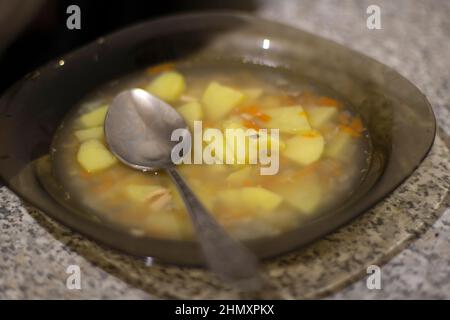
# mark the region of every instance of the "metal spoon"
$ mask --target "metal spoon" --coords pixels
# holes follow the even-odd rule
[[[181,194],[195,229],[197,238],[205,259],[211,270],[224,280],[229,282],[246,291],[256,291],[262,288],[263,282],[258,271],[258,262],[255,256],[242,245],[231,238],[218,224],[207,210],[196,197],[177,170],[172,161],[171,154],[172,149],[178,142],[171,141],[171,134],[176,129],[185,128],[188,135],[186,123],[177,111],[168,104],[156,97],[141,89],[132,89],[121,93],[115,97],[108,111],[105,122],[105,137],[111,151],[125,164],[133,168],[145,171],[164,169],[170,175]]]

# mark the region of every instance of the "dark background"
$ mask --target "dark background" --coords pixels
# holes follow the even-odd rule
[[[46,0],[33,19],[26,27],[4,51],[0,53],[0,94],[11,85],[29,72],[50,60],[55,58],[99,37],[126,26],[144,20],[164,15],[189,11],[224,9],[233,10],[252,11],[256,9],[256,0],[211,0],[207,1],[201,0],[180,0],[176,1],[168,0],[67,0]],[[69,16],[66,12],[67,7],[74,4],[81,8],[81,30],[67,30],[66,21]]]

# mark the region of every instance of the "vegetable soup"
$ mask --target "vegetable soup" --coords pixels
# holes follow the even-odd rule
[[[98,89],[83,100],[65,119],[55,137],[51,151],[52,170],[67,198],[100,217],[125,228],[135,235],[180,240],[192,239],[195,235],[182,200],[169,176],[162,172],[139,172],[119,162],[109,150],[104,137],[103,125],[108,106],[116,94],[123,90],[138,87],[148,91],[169,103],[182,115],[191,129],[195,120],[202,121],[203,128],[279,129],[279,139],[267,143],[276,144],[279,151],[279,169],[276,175],[260,175],[260,164],[184,164],[179,166],[180,171],[199,198],[221,225],[236,238],[245,239],[274,236],[293,229],[344,201],[358,186],[366,171],[370,158],[370,146],[368,134],[361,119],[344,100],[333,93],[280,69],[246,64],[195,63],[162,64],[112,82]],[[240,149],[234,152],[247,152]]]

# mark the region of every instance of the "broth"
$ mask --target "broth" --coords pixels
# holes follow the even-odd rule
[[[363,177],[370,160],[370,146],[368,133],[358,115],[353,112],[348,104],[334,93],[310,84],[285,70],[245,64],[217,64],[180,63],[159,65],[112,82],[100,88],[84,99],[66,118],[55,136],[51,156],[53,173],[65,195],[81,207],[126,229],[136,235],[179,240],[193,239],[194,234],[190,220],[179,194],[168,176],[162,172],[139,172],[122,164],[108,151],[103,134],[103,122],[107,106],[116,94],[125,89],[139,87],[148,90],[166,100],[180,112],[192,128],[192,120],[201,120],[204,128],[280,129],[279,140],[270,142],[279,146],[279,169],[277,175],[260,175],[260,164],[179,165],[180,171],[196,194],[217,220],[236,238],[245,239],[273,236],[293,229],[342,202],[354,191]]]

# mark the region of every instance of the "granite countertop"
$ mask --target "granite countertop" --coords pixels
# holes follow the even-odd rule
[[[262,16],[287,23],[334,40],[340,43],[364,53],[390,66],[413,82],[428,98],[433,107],[441,130],[448,135],[450,131],[450,31],[450,22],[447,17],[450,12],[450,2],[443,0],[439,1],[401,0],[393,1],[326,0],[322,1],[305,1],[303,7],[296,7],[293,0],[281,7],[273,3],[263,11]],[[446,209],[442,216],[431,226],[427,232],[382,267],[383,290],[367,290],[365,278],[353,284],[331,297],[340,299],[351,298],[445,298],[450,299],[450,211],[447,199]],[[368,30],[365,25],[366,9],[372,3],[381,7],[382,30]]]
[[[413,201],[408,214],[431,208],[439,210],[439,214],[429,214],[433,218],[416,240],[407,243],[405,248],[396,254],[381,267],[382,290],[367,290],[365,277],[339,290],[331,290],[326,296],[331,299],[360,298],[450,298],[450,213],[448,195],[450,184],[448,163],[450,159],[445,143],[450,132],[450,51],[450,2],[444,0],[423,2],[418,0],[376,1],[347,0],[283,1],[268,1],[261,1],[257,14],[270,19],[280,21],[326,37],[364,53],[390,66],[409,79],[426,95],[433,106],[440,128],[440,136],[429,158],[419,170],[423,180],[414,178],[400,188],[399,193],[410,193],[425,197],[422,201]],[[159,268],[149,279],[145,279],[135,261],[91,242],[61,226],[33,208],[23,203],[5,187],[1,187],[0,195],[0,298],[128,298],[147,299],[178,296],[172,292],[183,290],[172,283],[174,278],[182,278],[184,273],[176,268]],[[374,3],[381,7],[382,30],[368,30],[366,26],[366,7]],[[190,297],[210,297],[202,294],[205,283],[204,276],[201,271],[189,270]],[[66,286],[66,270],[69,265],[79,265],[82,272],[82,290],[68,290]],[[436,180],[440,189],[421,190],[420,187],[424,180]],[[271,266],[271,276],[277,277],[278,269]],[[290,269],[287,273],[293,278],[299,270]],[[214,281],[209,281],[208,288],[217,287]],[[161,293],[162,288],[166,286],[173,290]],[[214,297],[229,297],[225,294]],[[360,220],[370,219],[369,215]]]

